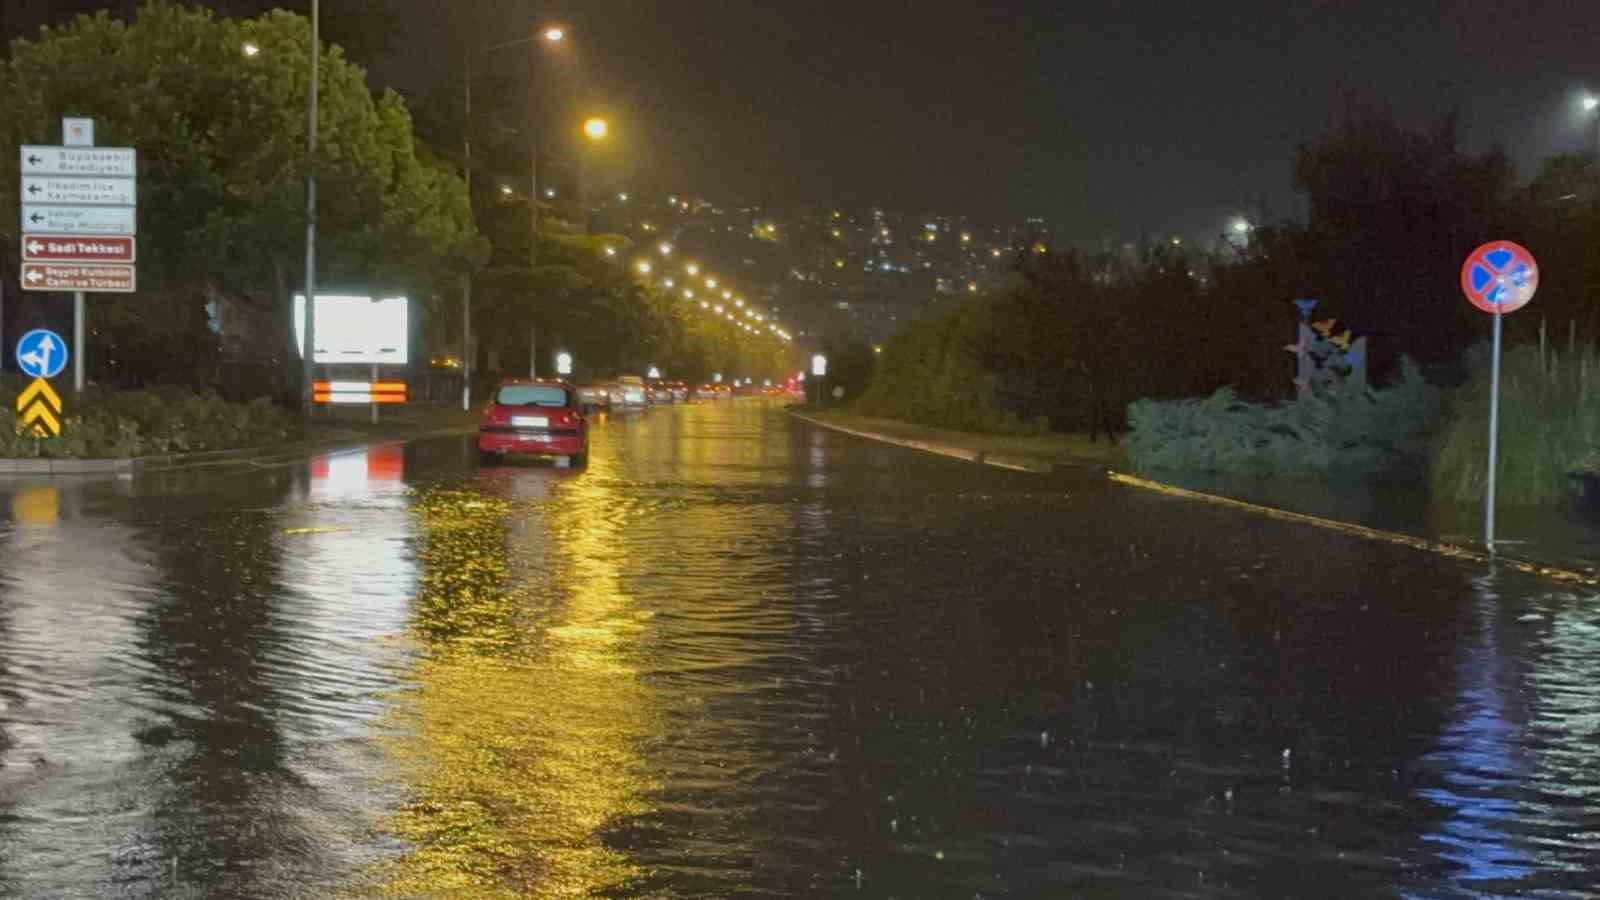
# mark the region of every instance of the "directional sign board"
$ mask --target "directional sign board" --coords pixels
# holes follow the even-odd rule
[[[136,257],[136,239],[130,236],[108,236],[102,237],[62,235],[26,235],[23,241],[23,262],[133,263]]]
[[[129,206],[49,206],[24,203],[22,207],[22,229],[25,234],[130,235],[136,233],[136,208]]]
[[[135,237],[137,230],[137,153],[133,148],[93,147],[93,120],[63,118],[64,146],[23,145],[20,149],[22,258],[20,284],[26,291],[53,291],[129,293],[136,292]],[[81,325],[82,296],[75,301],[75,328]]]
[[[57,334],[47,329],[36,329],[23,335],[16,347],[16,360],[21,371],[32,378],[53,378],[65,369],[69,355],[66,342]]]
[[[35,435],[41,437],[59,437],[62,431],[63,408],[61,399],[45,378],[37,378],[18,395],[17,413],[21,430],[32,430]]]
[[[134,148],[98,147],[72,147],[23,145],[21,149],[21,172],[23,176],[44,175],[117,177],[132,178],[137,176],[137,154]]]
[[[1530,251],[1518,244],[1508,241],[1493,241],[1480,246],[1468,256],[1461,269],[1461,286],[1471,304],[1481,310],[1496,315],[1514,312],[1527,304],[1536,292],[1539,281],[1538,266]]]
[[[136,180],[132,178],[114,177],[24,176],[22,180],[22,194],[24,202],[50,204],[132,206],[136,204]]]
[[[136,268],[132,265],[104,265],[73,263],[23,263],[21,283],[25,290],[42,291],[67,291],[131,293],[136,291]]]

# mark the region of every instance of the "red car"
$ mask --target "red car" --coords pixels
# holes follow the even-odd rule
[[[566,457],[574,468],[585,466],[588,458],[588,428],[576,389],[565,382],[543,380],[512,379],[502,382],[484,413],[480,427],[478,446],[481,465],[497,465],[508,454]]]

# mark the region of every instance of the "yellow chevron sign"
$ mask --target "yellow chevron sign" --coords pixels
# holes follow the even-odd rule
[[[31,429],[38,437],[59,437],[62,431],[62,401],[46,379],[36,378],[17,398],[17,412],[21,429]]]

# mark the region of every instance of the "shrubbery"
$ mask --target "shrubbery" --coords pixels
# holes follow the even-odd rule
[[[16,390],[9,386],[0,387],[0,457],[27,458],[114,458],[243,448],[283,443],[303,436],[302,419],[262,398],[247,404],[229,403],[214,393],[168,388],[131,392],[89,391],[83,399],[68,397],[68,414],[62,438],[41,440],[17,432],[15,410]]]
[[[1554,506],[1572,494],[1569,473],[1600,470],[1600,354],[1595,347],[1571,347],[1565,355],[1541,345],[1510,348],[1503,358],[1497,497],[1507,505]],[[1452,396],[1452,417],[1440,441],[1433,471],[1433,489],[1437,497],[1466,502],[1481,502],[1485,496],[1490,376],[1488,353],[1475,352],[1472,378]]]
[[[1131,430],[1126,442],[1130,461],[1137,469],[1240,473],[1261,476],[1319,477],[1333,475],[1365,476],[1426,471],[1431,440],[1438,426],[1443,406],[1440,390],[1428,384],[1416,365],[1406,360],[1399,383],[1382,391],[1344,385],[1279,404],[1258,404],[1241,401],[1232,388],[1224,388],[1205,398],[1163,401],[1143,400],[1128,405]]]
[[[998,377],[981,366],[973,348],[990,330],[988,306],[974,302],[956,313],[908,325],[885,346],[871,383],[853,409],[860,414],[898,419],[923,425],[975,432],[1010,434],[1036,434],[1048,430],[1044,424],[1024,421],[1017,414],[1001,409],[996,399]]]

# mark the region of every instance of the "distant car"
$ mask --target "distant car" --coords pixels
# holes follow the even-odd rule
[[[509,454],[565,457],[573,468],[586,466],[588,459],[588,430],[576,389],[564,382],[544,380],[513,379],[502,382],[481,419],[478,446],[481,465],[498,465]]]
[[[641,408],[647,405],[649,401],[644,380],[638,376],[620,376],[618,380],[622,393],[622,401],[620,405],[627,407]]]
[[[626,397],[623,386],[617,383],[610,383],[605,386],[609,401],[610,408],[619,408],[625,405],[626,401]]]
[[[580,405],[587,410],[601,410],[609,407],[611,402],[610,394],[607,386],[599,384],[586,384],[576,388]]]
[[[689,390],[688,386],[682,383],[676,383],[670,386],[670,393],[674,403],[686,403],[689,399]]]

